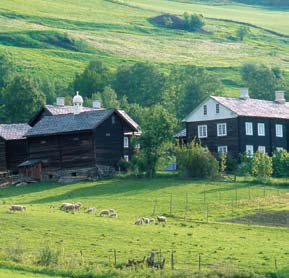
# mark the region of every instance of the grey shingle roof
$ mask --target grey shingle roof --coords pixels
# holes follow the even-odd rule
[[[0,124],[0,137],[4,139],[5,140],[12,140],[23,139],[24,135],[32,128],[27,124]]]
[[[48,135],[78,131],[91,130],[95,128],[100,124],[107,118],[116,110],[113,109],[94,110],[89,112],[83,112],[77,115],[71,114],[63,114],[52,116],[46,116],[41,120],[32,128],[28,131],[26,135],[27,137],[34,136]]]
[[[240,98],[235,98],[215,96],[210,97],[215,100],[222,105],[226,107],[235,113],[240,116],[258,117],[269,118],[274,118],[289,119],[289,102],[283,103],[285,104],[280,104],[274,101],[270,101],[254,99],[249,98],[245,100]]]
[[[184,129],[174,135],[175,139],[176,138],[186,137],[186,129]]]
[[[73,114],[75,110],[74,106],[66,106],[48,105],[44,105],[44,106],[51,114],[52,115],[72,114]],[[84,112],[92,111],[97,110],[96,108],[88,107],[83,107],[82,110]],[[101,110],[103,110],[102,108]]]

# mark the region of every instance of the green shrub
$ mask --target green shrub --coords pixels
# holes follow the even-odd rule
[[[178,146],[176,150],[176,154],[178,167],[182,174],[185,176],[196,178],[213,178],[218,176],[218,167],[219,169],[218,161],[214,157],[208,150],[204,148],[197,142],[193,141],[189,145],[185,146]]]
[[[60,253],[61,252],[52,250],[50,246],[46,245],[45,247],[41,248],[37,259],[37,264],[44,266],[57,265],[59,259]]]
[[[251,175],[252,163],[252,157],[248,156],[247,153],[244,153],[240,154],[240,163],[237,168],[237,174],[241,176],[246,176]]]
[[[184,29],[188,31],[196,31],[202,28],[205,24],[203,15],[194,14],[184,13]]]
[[[258,180],[262,181],[266,181],[268,178],[272,176],[273,169],[272,164],[272,158],[266,153],[264,153],[257,151],[252,158],[252,166],[251,171],[252,175],[258,178]]]
[[[129,171],[131,167],[131,163],[130,162],[123,159],[121,159],[117,164],[118,167],[120,171],[124,172],[128,172]]]
[[[276,177],[288,177],[289,175],[289,153],[285,150],[281,150],[283,151],[275,151],[272,158],[273,170],[273,175]]]

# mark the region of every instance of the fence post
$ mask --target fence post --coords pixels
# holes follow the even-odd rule
[[[172,248],[171,255],[171,269],[174,270],[174,251]]]
[[[201,271],[201,256],[199,253],[198,260],[198,269],[200,273]]]
[[[209,210],[208,205],[207,203],[206,212],[206,223],[208,223],[208,208]]]
[[[206,203],[206,193],[207,192],[203,191],[204,197],[204,203]]]
[[[186,193],[186,213],[188,210],[188,193]]]
[[[236,204],[238,201],[238,190],[237,185],[236,183],[235,190],[235,194]]]
[[[250,187],[248,187],[248,189],[249,201],[251,198]]]
[[[115,267],[117,262],[116,249],[114,249],[114,250],[114,265]]]
[[[157,205],[157,201],[155,198],[153,206],[152,215],[155,215],[156,205]]]
[[[172,208],[173,204],[172,193],[170,193],[170,215],[172,215]]]
[[[263,196],[265,199],[266,195],[266,189],[264,185],[263,187]]]
[[[274,263],[275,269],[276,271],[278,267],[277,263],[277,259],[275,258],[274,258]]]

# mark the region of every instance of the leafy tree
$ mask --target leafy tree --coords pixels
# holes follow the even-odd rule
[[[242,41],[243,41],[246,36],[248,36],[248,35],[250,32],[249,28],[245,26],[241,26],[237,29],[237,33],[236,34],[239,40]]]
[[[27,76],[16,76],[10,84],[6,88],[4,92],[4,103],[5,107],[6,121],[14,123],[17,122],[27,122],[31,117],[35,113],[39,110],[40,106],[44,104],[46,99],[44,93],[39,89],[39,85],[31,78]]]
[[[273,171],[273,175],[276,177],[289,177],[289,153],[285,150],[281,150],[283,151],[275,151],[272,157]]]
[[[81,74],[77,74],[73,82],[73,86],[75,91],[80,91],[82,96],[87,97],[91,97],[92,94],[96,92],[102,92],[106,86],[107,86],[111,83],[112,75],[112,74],[109,68],[103,65],[104,64],[100,61],[91,61],[85,69]]]
[[[257,177],[260,181],[265,181],[270,177],[271,177],[273,171],[272,164],[272,158],[266,153],[264,153],[257,151],[252,158],[252,168],[251,170],[253,175]]]
[[[242,79],[245,85],[250,89],[251,93],[251,97],[259,99],[272,100],[274,99],[274,90],[284,89],[288,86],[283,76],[283,72],[278,68],[271,68],[263,64],[248,63],[243,65],[241,69],[241,73]]]
[[[143,110],[141,125],[142,129],[142,136],[140,137],[141,151],[140,157],[143,159],[146,171],[146,175],[149,177],[153,177],[155,174],[158,161],[162,154],[164,144],[172,139],[173,132],[176,124],[176,119],[161,106],[157,105]]]
[[[115,91],[116,91],[119,98],[126,96],[129,103],[135,103],[139,104],[144,107],[147,106],[151,106],[160,102],[166,85],[166,78],[164,74],[160,72],[158,67],[149,63],[139,62],[131,66],[121,66],[117,71],[115,79],[112,86]]]
[[[184,26],[185,30],[190,31],[196,31],[201,29],[205,24],[203,15],[194,14],[190,14],[186,12],[185,14],[184,12]]]

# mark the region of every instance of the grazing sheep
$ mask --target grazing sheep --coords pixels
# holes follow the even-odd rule
[[[117,212],[113,209],[109,209],[109,211],[112,215],[113,214]]]
[[[73,205],[70,203],[62,203],[60,207],[61,210],[65,210],[65,207],[68,206]]]
[[[152,217],[149,221],[149,223],[155,223],[155,219],[153,218]]]
[[[73,204],[67,204],[63,209],[66,211],[74,211],[75,209],[75,205]]]
[[[117,214],[118,213],[114,212],[110,214],[110,217],[115,218],[117,218]]]
[[[73,204],[76,210],[79,210],[82,205],[80,202],[77,202]]]
[[[136,220],[134,224],[137,225],[141,225],[142,223],[142,218],[140,218]]]
[[[144,223],[145,224],[149,224],[150,223],[150,219],[148,218],[142,217],[142,219]]]
[[[88,208],[86,211],[86,213],[92,213],[96,212],[96,208],[92,207],[93,208]]]
[[[99,215],[102,216],[109,216],[110,214],[110,213],[109,209],[105,209],[101,211]]]
[[[166,217],[164,216],[157,216],[158,223],[162,223],[160,222],[166,223],[167,221],[166,222]]]
[[[11,207],[9,209],[12,211],[25,211],[26,209],[26,207],[21,205],[11,205]]]

